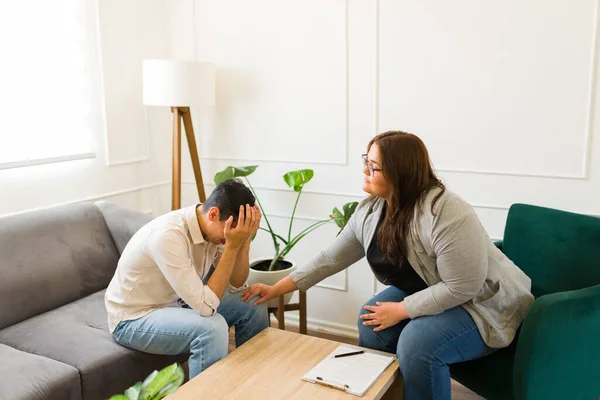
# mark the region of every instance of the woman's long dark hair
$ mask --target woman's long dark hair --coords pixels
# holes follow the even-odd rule
[[[437,177],[431,165],[427,149],[422,141],[415,135],[400,131],[387,131],[376,136],[369,142],[367,152],[374,143],[378,146],[381,156],[382,172],[387,181],[391,184],[391,197],[389,201],[385,218],[379,231],[377,239],[379,250],[391,261],[397,264],[404,262],[407,256],[407,247],[406,242],[415,211],[418,207],[420,202],[431,189],[438,188],[442,189],[434,199],[431,205],[432,213],[435,205],[446,189],[444,184]]]

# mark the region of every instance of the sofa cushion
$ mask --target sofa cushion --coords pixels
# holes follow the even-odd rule
[[[101,212],[94,204],[88,203],[64,206],[7,217],[0,219],[0,304],[6,305],[0,315],[0,329],[81,298],[107,287],[114,273],[118,260],[118,254]]]
[[[144,213],[122,207],[116,204],[104,201],[100,201],[95,203],[102,213],[113,240],[118,250],[121,255],[125,247],[133,235],[142,227],[153,219],[153,217]]]
[[[523,204],[515,204],[509,209],[502,246],[502,251],[532,279],[532,293],[537,297],[547,294],[584,288],[600,284],[600,270],[599,266],[600,252],[600,218],[553,209]]]
[[[108,330],[107,315],[104,304],[104,290],[67,305],[19,323],[0,331],[0,343],[4,343],[20,350],[44,356],[72,366],[79,370],[84,400],[105,399],[116,393],[120,393],[136,382],[143,379],[153,370],[162,368],[176,361],[183,362],[188,355],[176,357],[151,355],[128,349],[116,343]]]
[[[13,400],[76,400],[81,399],[81,389],[78,371],[74,368],[54,360],[20,351],[8,346],[0,344],[0,399]]]

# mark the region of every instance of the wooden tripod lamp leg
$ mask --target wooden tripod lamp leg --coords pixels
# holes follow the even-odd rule
[[[200,202],[204,202],[206,198],[203,181],[201,170],[195,138],[192,122],[190,109],[187,107],[180,107],[180,111],[182,116],[185,130],[195,178]]]
[[[181,115],[178,107],[171,107],[173,122],[173,138],[172,183],[172,211],[181,208]]]

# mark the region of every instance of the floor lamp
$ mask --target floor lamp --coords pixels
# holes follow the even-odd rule
[[[154,59],[143,61],[143,103],[146,105],[170,107],[172,112],[173,130],[172,202],[172,210],[181,208],[181,132],[182,122],[185,131],[200,202],[204,202],[206,198],[194,132],[192,122],[190,106],[215,105],[215,67],[213,63]]]

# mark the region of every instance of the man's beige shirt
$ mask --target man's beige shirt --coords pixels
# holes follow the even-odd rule
[[[115,274],[106,290],[105,303],[108,314],[109,329],[112,333],[121,321],[138,319],[156,309],[172,306],[177,299],[181,298],[193,309],[205,317],[213,315],[220,303],[220,299],[202,280],[209,273],[211,265],[216,265],[224,247],[207,242],[202,235],[196,213],[199,204],[170,212],[154,219],[134,234],[121,255]],[[240,290],[230,285],[230,290]]]

